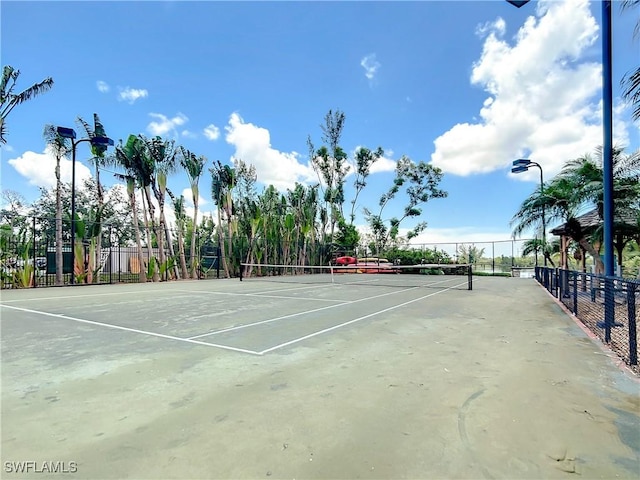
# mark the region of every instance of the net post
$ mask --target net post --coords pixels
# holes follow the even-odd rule
[[[472,286],[473,282],[472,278],[472,266],[470,263],[468,266],[468,290],[472,290]]]
[[[242,283],[243,279],[243,265],[244,264],[240,263],[239,274],[239,279]]]

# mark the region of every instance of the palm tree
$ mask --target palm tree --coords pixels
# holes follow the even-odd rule
[[[161,137],[157,136],[151,139],[143,138],[150,160],[153,165],[153,173],[151,185],[155,197],[158,203],[159,215],[159,220],[156,235],[158,246],[160,265],[167,269],[167,264],[165,260],[164,243],[164,235],[166,231],[166,220],[164,212],[167,184],[167,176],[175,170],[177,151],[174,146],[174,141],[163,141]],[[167,234],[167,241],[169,245],[170,256],[173,257],[173,250],[171,242]]]
[[[577,219],[577,213],[582,204],[580,200],[580,193],[576,191],[576,185],[572,179],[559,175],[545,186],[543,194],[538,188],[523,202],[511,221],[514,237],[519,236],[525,231],[532,227],[537,227],[541,224],[543,211],[548,222],[555,220],[564,222],[569,236],[594,258],[597,271],[604,272],[604,265],[595,247],[588,241],[580,223]],[[563,268],[567,268],[566,262],[564,262]]]
[[[2,77],[0,79],[0,144],[6,144],[6,137],[7,133],[6,124],[6,119],[15,106],[25,102],[38,95],[47,91],[52,88],[54,82],[51,77],[47,77],[42,81],[33,85],[25,90],[17,94],[13,93],[16,82],[20,74],[20,70],[16,70],[12,67],[7,65],[3,67]]]
[[[140,172],[144,154],[144,147],[141,143],[139,138],[131,134],[125,144],[121,143],[116,147],[114,155],[116,163],[125,169],[125,175],[115,175],[127,182],[127,191],[133,216],[135,236],[138,249],[139,271],[139,282],[146,282],[145,261],[142,246],[139,222],[135,194],[136,184],[141,185]],[[147,244],[149,250],[151,245]]]
[[[624,149],[616,145],[612,151],[614,186],[615,194],[613,200],[615,245],[618,255],[618,262],[622,265],[622,252],[626,243],[634,238],[639,234],[640,230],[630,223],[637,214],[637,206],[640,199],[640,150],[628,155],[624,154]],[[603,220],[604,214],[603,160],[602,149],[597,148],[595,158],[588,154],[567,162],[560,174],[575,186],[575,201],[580,204],[588,205],[592,204],[596,206],[599,217]],[[601,235],[601,226],[592,236],[596,238]]]
[[[114,164],[114,157],[105,155],[108,146],[100,145],[91,144],[92,159],[90,160],[93,164],[95,169],[95,176],[97,191],[97,211],[102,212],[104,205],[104,191],[100,179],[100,168]],[[82,118],[78,117],[77,121],[83,128],[86,134],[86,137],[92,139],[96,137],[106,137],[107,135],[98,115],[94,113],[94,126],[92,127]],[[100,263],[101,259],[101,254],[102,236],[101,232],[102,226],[100,222],[96,238],[95,259],[93,260],[99,273],[102,266]],[[97,282],[100,275],[96,275]]]
[[[229,279],[231,271],[227,257],[231,261],[232,255],[233,215],[233,202],[232,191],[236,184],[236,174],[234,169],[227,165],[222,165],[221,161],[216,161],[213,168],[209,169],[212,176],[212,180],[211,195],[217,208],[218,221],[217,230],[225,274]],[[222,214],[224,212],[227,222],[227,228],[228,244],[226,248],[223,237]]]
[[[198,278],[196,254],[197,219],[199,198],[199,180],[207,160],[205,156],[198,156],[181,146],[180,149],[180,164],[185,170],[189,179],[194,207],[193,226],[193,230],[191,239],[190,258],[191,278]]]
[[[522,254],[523,256],[527,256],[531,254],[535,254],[537,259],[538,252],[542,252],[544,257],[546,257],[551,266],[555,268],[555,264],[550,256],[553,252],[553,246],[550,242],[545,242],[541,239],[536,238],[527,240],[523,243]]]
[[[635,69],[627,73],[623,78],[621,82],[623,89],[623,96],[632,106],[632,118],[635,120],[640,120],[640,67],[636,67]],[[640,0],[623,0],[621,6],[622,10],[640,9]],[[640,15],[634,30],[634,37],[640,37]]]
[[[55,174],[56,178],[56,201],[55,256],[56,269],[55,280],[55,285],[60,286],[64,284],[63,271],[63,254],[62,223],[62,186],[60,166],[60,161],[63,156],[71,150],[70,139],[60,136],[53,125],[45,125],[44,137],[47,143],[51,148],[56,160]]]
[[[183,194],[178,198],[168,189],[166,190],[172,200],[174,212],[176,219],[177,235],[178,247],[182,277],[185,280],[189,278],[189,272],[187,268],[184,247],[184,232],[186,221],[186,214],[184,206],[185,200]]]

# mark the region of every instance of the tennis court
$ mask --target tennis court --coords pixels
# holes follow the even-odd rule
[[[471,291],[464,275],[430,275],[412,280],[402,275],[334,275],[321,279],[280,275],[243,279],[2,291],[2,446],[3,478],[45,478],[53,465],[59,469],[51,477],[118,478],[560,478],[575,472],[586,478],[634,478],[640,466],[638,382],[618,367],[532,279],[474,278]]]

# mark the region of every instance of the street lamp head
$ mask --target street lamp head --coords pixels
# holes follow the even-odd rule
[[[513,5],[518,8],[519,8],[528,3],[531,0],[505,0],[509,3]]]
[[[76,138],[76,134],[75,130],[71,128],[57,126],[56,129],[57,133],[60,137],[74,139]]]
[[[527,159],[517,159],[512,162],[512,165],[515,167],[520,166],[524,166],[528,167],[532,162],[531,160]]]
[[[92,138],[91,137],[90,141],[93,146],[100,146],[105,147],[112,146],[114,145],[114,141],[110,138],[102,136],[97,136]]]
[[[524,165],[518,165],[520,166],[516,166],[512,167],[511,172],[515,174],[524,172],[528,171],[528,166]]]

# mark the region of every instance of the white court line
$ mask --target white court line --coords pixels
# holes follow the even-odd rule
[[[260,353],[250,350],[223,345],[204,342],[186,338],[188,339],[173,336],[115,325],[82,319],[61,314],[57,314],[18,307],[6,305],[0,305],[2,307],[19,311],[31,313],[83,323],[98,326],[119,330],[143,334],[160,338],[181,341],[183,342],[218,348],[228,350],[256,355],[261,355]]]
[[[279,296],[281,295],[265,295],[258,293],[235,293],[229,292],[207,291],[198,291],[197,293],[216,295],[239,296],[243,296],[265,298],[289,299],[298,300],[316,301],[323,302],[329,302],[333,303],[340,302],[346,302],[348,301],[336,299],[328,299],[305,297]],[[180,290],[181,292],[185,293],[188,291]]]
[[[360,317],[316,332],[298,338],[269,348],[259,352],[260,356],[275,350],[313,337],[360,321],[407,305],[441,293],[450,289],[458,287],[466,284],[469,282],[465,282],[458,285],[455,285],[447,288],[409,301],[366,315]]]
[[[414,290],[421,287],[412,287],[401,290],[382,294],[351,301],[346,301],[340,304],[327,306],[309,310],[265,320],[223,329],[199,335],[188,337],[190,339],[194,339],[242,329],[250,327],[269,323],[285,319],[317,312],[346,305],[348,305],[386,296],[393,295],[407,291]]]
[[[287,291],[306,290],[311,289],[328,288],[334,286],[334,284],[312,284],[314,285],[301,286],[285,288],[280,288],[274,289],[258,292],[253,292],[257,294],[272,293],[278,293],[283,291]]]
[[[103,293],[90,294],[86,295],[71,295],[51,297],[44,297],[26,298],[10,300],[6,300],[0,303],[1,304],[19,302],[23,302],[45,300],[67,299],[72,298],[80,298],[100,296],[111,296],[116,295],[135,294],[139,294],[147,290],[121,292]],[[155,293],[161,290],[153,290]]]

